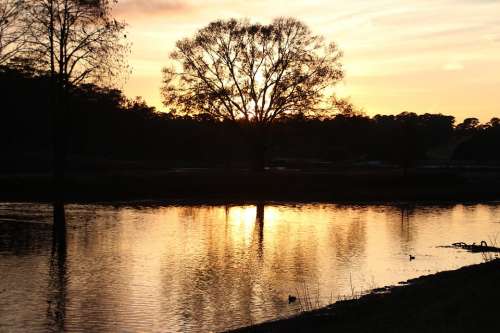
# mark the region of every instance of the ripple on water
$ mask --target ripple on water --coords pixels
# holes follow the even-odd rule
[[[451,269],[482,261],[481,255],[438,246],[460,241],[471,243],[500,237],[500,204],[428,206],[304,204],[243,206],[156,206],[67,205],[66,210],[66,242],[52,242],[52,209],[50,205],[31,203],[0,203],[0,331],[171,331],[175,332],[221,330],[250,324],[296,313],[300,308],[300,302],[288,305],[288,295],[293,294],[303,299],[306,292],[313,304],[326,304],[344,296],[442,270]],[[408,260],[410,253],[416,260]]]

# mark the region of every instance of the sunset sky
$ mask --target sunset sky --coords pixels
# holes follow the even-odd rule
[[[454,115],[460,121],[466,116],[476,116],[482,121],[487,121],[494,116],[500,116],[500,0],[272,0],[120,0],[115,15],[129,23],[128,35],[132,43],[132,51],[129,61],[133,71],[124,87],[127,97],[142,96],[150,104],[163,111],[159,90],[161,83],[161,68],[168,64],[168,54],[173,50],[176,40],[190,36],[213,20],[224,18],[248,18],[252,21],[267,23],[277,16],[290,16],[302,20],[316,33],[322,35],[329,41],[335,41],[344,52],[345,80],[337,89],[342,96],[351,96],[352,101],[369,115],[398,113],[404,111],[420,113],[442,113]]]

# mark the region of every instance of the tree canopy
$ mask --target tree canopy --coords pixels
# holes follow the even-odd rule
[[[178,41],[175,50],[170,56],[170,65],[163,70],[163,85],[161,90],[164,104],[174,113],[191,115],[207,114],[216,119],[237,121],[242,120],[262,125],[268,124],[281,117],[299,114],[318,114],[330,109],[327,103],[332,100],[333,86],[343,78],[343,70],[340,61],[342,54],[335,43],[326,43],[322,37],[314,34],[304,23],[292,18],[279,18],[266,25],[236,19],[215,21],[198,31],[195,36]]]
[[[23,37],[25,30],[20,28],[19,23],[20,17],[25,9],[25,5],[24,1],[14,0],[0,0],[0,65],[3,65],[9,61],[12,57],[16,56],[25,44]]]
[[[50,72],[52,76],[57,76],[59,83],[74,85],[91,81],[103,84],[105,79],[116,78],[126,66],[125,57],[128,47],[125,41],[125,24],[116,20],[112,14],[113,5],[118,1],[115,0],[26,0],[26,8],[23,18],[27,27],[27,51],[25,56],[31,60],[35,60],[39,70]]]

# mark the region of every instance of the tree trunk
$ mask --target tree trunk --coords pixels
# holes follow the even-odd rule
[[[66,242],[66,230],[65,209],[64,204],[60,203],[54,203],[53,206],[53,244],[57,250],[61,245],[65,250]]]
[[[53,180],[53,194],[54,204],[64,204],[65,200],[65,179],[67,155],[67,124],[66,120],[67,106],[67,93],[61,83],[57,82],[52,82],[52,96],[50,106],[52,110],[52,134],[53,158],[52,162]]]
[[[256,172],[264,172],[267,160],[267,130],[264,126],[259,126],[254,130],[253,151],[253,170]]]

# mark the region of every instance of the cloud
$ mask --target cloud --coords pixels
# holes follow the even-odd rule
[[[460,71],[464,69],[464,65],[462,63],[454,61],[455,62],[450,62],[444,65],[443,68],[444,70],[449,71]]]
[[[119,2],[116,9],[118,14],[125,14],[134,15],[138,14],[157,15],[164,15],[162,14],[181,12],[189,10],[190,6],[186,1],[176,0],[124,0]]]
[[[427,110],[430,105],[440,105],[439,113],[455,112],[458,117],[467,113],[467,108],[481,99],[485,119],[498,111],[498,100],[492,91],[498,90],[500,74],[500,27],[497,14],[500,10],[500,0],[246,0],[119,0],[117,8],[120,17],[130,24],[130,36],[133,46],[130,62],[136,69],[125,89],[128,96],[142,95],[161,109],[159,86],[161,82],[161,68],[166,64],[169,52],[173,49],[176,40],[192,35],[200,28],[217,19],[233,17],[246,17],[253,21],[266,23],[276,16],[292,16],[301,19],[316,33],[322,35],[329,41],[336,41],[346,55],[343,60],[347,73],[345,89],[355,102],[368,110],[398,112],[409,104],[416,110]],[[470,75],[472,72],[480,73],[472,86]]]

